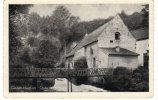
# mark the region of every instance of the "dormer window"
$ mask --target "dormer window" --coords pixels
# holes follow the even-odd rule
[[[115,34],[115,40],[120,40],[120,34],[121,33],[117,32]]]

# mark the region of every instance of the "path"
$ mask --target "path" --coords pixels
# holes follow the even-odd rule
[[[77,85],[72,84],[72,91],[75,92],[108,92],[108,91],[100,88],[94,87],[96,86],[86,85],[84,84],[76,86]],[[54,90],[52,91],[63,92],[67,92],[67,79],[63,78],[61,79],[57,78],[59,79],[55,79],[55,85],[48,90],[44,90],[47,91],[51,91]]]

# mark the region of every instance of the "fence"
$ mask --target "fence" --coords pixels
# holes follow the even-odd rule
[[[68,92],[69,90],[69,86],[70,86],[71,90],[70,88],[71,92],[72,92],[72,83],[69,85],[69,81],[71,81],[71,77],[81,77],[85,76],[90,77],[95,77],[108,75],[112,75],[113,73],[113,69],[109,68],[83,68],[73,69],[57,68],[10,68],[9,71],[9,78],[11,79],[28,78],[32,78],[36,80],[36,90],[37,88],[37,79],[40,78],[67,78],[68,80]]]

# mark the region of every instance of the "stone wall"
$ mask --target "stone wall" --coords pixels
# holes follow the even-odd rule
[[[136,45],[136,41],[134,37],[133,37],[128,29],[125,25],[122,20],[119,16],[117,16],[112,20],[110,21],[106,28],[103,32],[98,38],[98,47],[112,48],[113,47],[120,46],[121,48],[125,48],[131,51],[135,51]],[[120,33],[120,39],[118,40],[115,39],[115,33],[118,32]]]
[[[119,66],[126,67],[130,69],[134,69],[138,68],[138,56],[128,56],[114,55],[109,55],[108,62],[108,66],[112,68],[115,68]]]
[[[86,46],[85,47],[85,55],[87,60],[88,68],[93,68],[94,67],[92,62],[95,58],[96,63],[95,67],[98,67],[98,59],[99,61],[98,56],[98,42],[94,42],[90,44]]]

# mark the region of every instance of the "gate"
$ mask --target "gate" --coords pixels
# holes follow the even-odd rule
[[[82,68],[74,69],[58,68],[10,68],[9,71],[9,79],[19,79],[28,78],[32,78],[36,80],[36,90],[37,88],[37,79],[40,78],[67,78],[68,80],[68,85],[67,83],[68,88],[67,88],[69,93],[69,91],[73,92],[72,91],[72,82],[70,85],[69,82],[72,77],[80,77],[84,76],[91,77],[95,77],[108,75],[112,75],[113,73],[113,69],[109,68]],[[70,86],[70,90],[69,89]]]

